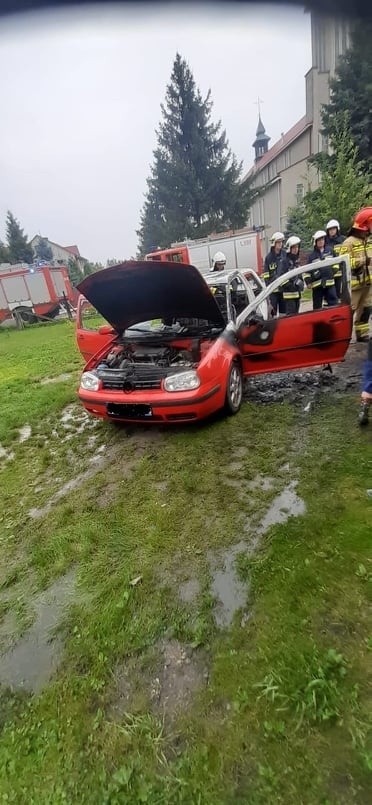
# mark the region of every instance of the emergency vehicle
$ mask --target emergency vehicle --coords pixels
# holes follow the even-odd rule
[[[224,233],[212,235],[205,238],[194,240],[187,240],[183,242],[171,244],[170,248],[157,250],[145,256],[145,260],[162,261],[191,264],[195,266],[203,275],[211,271],[214,253],[222,251],[226,257],[226,268],[230,270],[237,269],[243,273],[252,270],[258,274],[262,274],[262,263],[261,242],[258,232],[246,228],[236,231],[232,230]]]
[[[12,318],[18,313],[24,321],[31,323],[35,321],[38,316],[51,318],[55,317],[59,311],[61,303],[67,298],[71,305],[76,305],[76,294],[70,282],[67,266],[51,264],[31,265],[23,263],[13,265],[2,263],[0,267],[0,324],[6,320]]]

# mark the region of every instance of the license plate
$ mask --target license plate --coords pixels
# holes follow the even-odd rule
[[[113,418],[136,419],[142,419],[144,420],[153,418],[153,412],[151,406],[143,404],[131,404],[109,403],[107,405],[107,412],[109,416]]]

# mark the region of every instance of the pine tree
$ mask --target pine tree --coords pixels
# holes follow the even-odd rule
[[[53,261],[53,254],[47,238],[40,238],[36,246],[35,251],[36,258],[41,261]]]
[[[6,221],[6,238],[9,256],[9,262],[13,264],[20,262],[32,263],[34,258],[32,247],[28,244],[28,239],[15,216],[8,210]]]
[[[372,146],[372,51],[371,47],[372,37],[372,21],[365,18],[354,24],[351,34],[351,46],[344,56],[340,60],[335,77],[330,83],[331,95],[329,104],[324,107],[322,113],[323,133],[329,137],[333,136],[336,132],[337,120],[338,113],[348,113],[350,120],[350,130],[353,141],[358,148],[360,158],[366,162],[366,166],[371,170]]]
[[[72,256],[68,261],[68,268],[69,278],[71,283],[73,287],[76,287],[83,278],[77,264],[76,260]]]
[[[141,215],[139,232],[140,253],[144,254],[157,248],[168,246],[171,242],[190,237],[198,237],[211,232],[242,226],[246,223],[251,196],[248,187],[240,182],[242,167],[232,154],[220,122],[212,123],[212,105],[210,91],[204,99],[196,86],[192,72],[186,62],[177,53],[165,100],[161,107],[162,117],[157,133],[157,146],[154,152],[154,162],[147,183],[148,187]]]
[[[288,210],[287,234],[296,234],[301,238],[305,246],[310,246],[313,233],[317,230],[324,229],[329,218],[335,218],[339,220],[342,232],[346,233],[350,228],[354,214],[360,208],[370,203],[371,193],[371,187],[364,163],[360,158],[349,128],[349,117],[347,113],[339,113],[335,116],[334,129],[330,139],[332,158],[320,160],[318,164],[320,185],[315,191],[308,190],[300,206]]]
[[[330,143],[333,156],[330,161],[324,161],[320,168],[320,187],[315,191],[306,195],[305,200],[306,219],[308,228],[314,231],[325,226],[328,219],[334,217],[340,221],[341,231],[347,232],[350,228],[353,217],[356,211],[367,204],[371,194],[371,189],[365,163],[361,159],[350,129],[350,118],[347,112],[338,112],[334,117],[332,134],[330,138]]]
[[[285,238],[295,235],[301,239],[301,249],[309,249],[311,246],[311,241],[312,233],[308,227],[305,206],[302,201],[299,205],[289,208],[287,212],[287,224],[285,232]]]

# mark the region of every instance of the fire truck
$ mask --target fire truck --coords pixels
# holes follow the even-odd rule
[[[31,265],[23,263],[13,265],[2,263],[0,267],[0,323],[19,314],[22,319],[29,323],[35,322],[38,317],[54,318],[58,314],[61,304],[67,299],[71,305],[76,305],[76,293],[70,283],[67,266],[50,263]]]
[[[244,272],[252,270],[258,274],[262,274],[262,263],[261,242],[258,232],[246,228],[236,231],[230,231],[196,240],[189,240],[179,243],[173,243],[170,248],[157,250],[146,255],[145,260],[152,260],[169,261],[177,263],[186,263],[194,265],[203,274],[207,273],[212,269],[213,256],[218,251],[222,251],[226,257],[226,269],[237,269]]]

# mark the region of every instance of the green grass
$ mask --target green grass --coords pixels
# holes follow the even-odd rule
[[[372,504],[365,494],[372,477],[372,441],[355,427],[355,401],[347,397],[336,402],[327,396],[306,426],[291,405],[258,406],[246,403],[237,417],[173,431],[118,430],[102,423],[79,431],[78,421],[68,440],[61,419],[62,406],[74,399],[75,372],[81,364],[70,323],[0,335],[9,399],[2,423],[1,441],[15,451],[15,458],[1,469],[0,619],[14,613],[20,634],[29,622],[34,592],[44,588],[70,568],[76,568],[79,594],[72,600],[61,627],[65,645],[63,662],[56,676],[38,697],[3,691],[0,702],[0,801],[20,803],[167,803],[221,805],[364,803],[370,802],[372,759],[370,736],[371,696],[370,539]],[[274,496],[292,477],[299,479],[298,493],[306,500],[307,514],[271,529],[257,554],[239,554],[239,574],[246,585],[250,619],[244,623],[238,613],[229,629],[217,630],[213,617],[208,552],[221,550],[241,540],[248,522],[253,532]],[[188,708],[164,723],[150,696],[153,678],[163,673],[158,653],[163,639],[195,646],[195,656],[208,666],[208,685],[202,684],[189,701]],[[96,448],[104,445],[110,464],[56,503],[46,516],[34,522],[26,515],[30,507],[44,505],[63,483],[89,470]],[[118,668],[129,672],[131,693],[118,719],[111,716]],[[199,579],[200,593],[192,603],[180,602],[178,586],[190,577]],[[69,382],[41,387],[37,379],[69,371],[74,375]],[[272,491],[247,488],[258,474],[274,478]],[[15,429],[26,423],[32,424],[32,437],[19,445]]]

